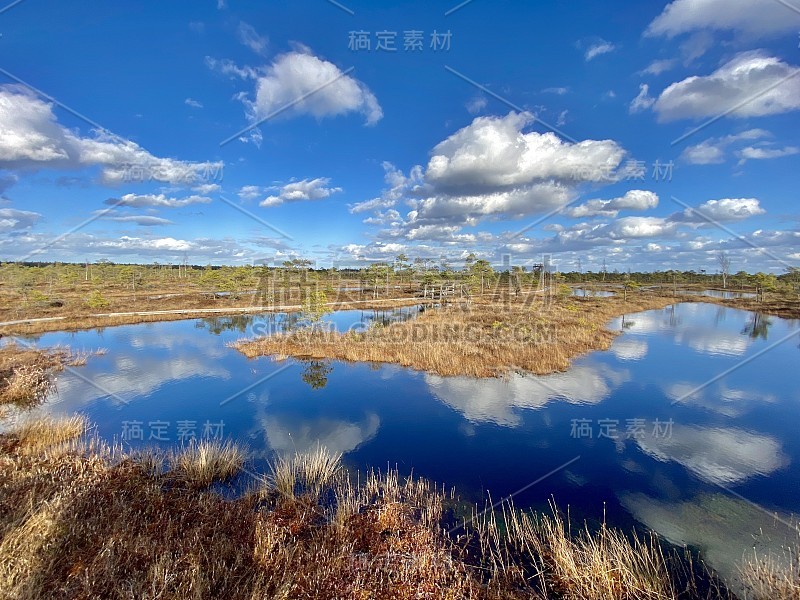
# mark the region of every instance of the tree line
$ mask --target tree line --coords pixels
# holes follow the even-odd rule
[[[625,284],[630,281],[640,286],[697,284],[735,289],[759,288],[769,291],[798,291],[800,287],[800,269],[792,268],[781,274],[739,272],[729,273],[729,261],[717,272],[711,273],[701,270],[626,271],[588,270],[560,271],[544,263],[531,266],[493,265],[488,261],[470,253],[459,266],[442,259],[412,258],[400,253],[393,260],[373,263],[359,268],[316,268],[311,260],[299,258],[288,260],[277,266],[265,265],[221,266],[160,263],[144,264],[120,264],[107,261],[88,263],[0,263],[0,283],[3,288],[14,290],[33,300],[57,296],[65,291],[98,288],[133,292],[152,290],[186,290],[234,294],[250,291],[300,289],[313,286],[333,291],[344,289],[368,291],[375,297],[417,289],[427,284],[454,282],[468,286],[472,294],[503,286],[516,291],[525,288],[534,288],[544,281],[557,284]]]

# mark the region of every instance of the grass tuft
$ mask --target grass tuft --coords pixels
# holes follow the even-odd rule
[[[46,369],[38,365],[23,365],[16,366],[6,377],[5,386],[2,393],[4,399],[4,403],[22,405],[35,404],[39,398],[43,398],[50,388],[50,381]]]
[[[749,592],[747,596],[750,600],[800,599],[800,547],[786,549],[783,555],[776,555],[760,556],[756,553],[745,561],[740,570],[740,577],[744,586]]]
[[[326,447],[319,446],[315,451],[308,453],[296,453],[290,456],[280,456],[270,464],[271,474],[268,480],[280,494],[287,498],[293,498],[298,494],[311,494],[316,497],[320,495],[325,487],[331,485],[341,470],[341,454],[331,454]]]
[[[171,460],[180,478],[193,485],[200,486],[206,486],[215,481],[225,481],[238,474],[244,464],[245,454],[242,448],[230,442],[223,443],[216,440],[205,440],[198,442],[193,442],[185,448],[177,452]]]
[[[94,356],[103,356],[109,351],[105,348],[101,348],[91,351],[82,351],[70,352],[70,353],[65,362],[68,366],[74,367],[81,366],[85,366],[90,358]]]
[[[642,539],[635,535],[629,538],[619,531],[610,529],[603,524],[597,532],[591,533],[585,527],[575,536],[570,535],[569,528],[553,506],[553,514],[536,517],[507,510],[509,530],[509,544],[524,555],[526,549],[532,562],[541,570],[543,587],[550,588],[565,599],[586,600],[625,599],[632,596],[642,600],[658,600],[676,597],[664,555],[654,536]]]
[[[147,448],[142,450],[138,451],[131,455],[133,462],[141,466],[145,473],[151,477],[157,477],[163,474],[165,470],[165,466],[167,462],[167,458],[164,452],[156,448]]]
[[[64,364],[70,357],[69,351],[61,348],[44,349],[22,348],[15,343],[9,343],[0,348],[0,404],[11,404],[24,408],[28,408],[40,402],[50,390],[52,385],[52,373],[62,370]]]
[[[82,436],[88,429],[88,420],[83,415],[75,415],[70,417],[54,418],[45,416],[27,419],[22,422],[14,432],[18,442],[20,451],[27,454],[37,454],[50,449],[55,449]]]
[[[0,405],[12,405],[22,408],[30,408],[44,400],[53,385],[53,374],[62,370],[67,366],[72,367],[85,365],[90,357],[105,354],[105,349],[87,352],[73,352],[68,348],[58,347],[43,349],[24,347],[12,342],[0,347]]]

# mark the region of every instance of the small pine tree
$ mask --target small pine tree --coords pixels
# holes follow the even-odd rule
[[[102,294],[99,290],[94,290],[90,295],[86,302],[89,307],[94,309],[105,308],[109,306],[109,302]]]
[[[326,305],[327,301],[327,294],[323,291],[309,291],[303,305],[303,317],[312,327],[316,327],[321,321],[323,316],[332,310]]]

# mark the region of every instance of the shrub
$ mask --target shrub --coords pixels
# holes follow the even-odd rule
[[[87,300],[86,303],[89,307],[94,309],[105,308],[109,306],[109,302],[105,298],[99,290],[94,290],[91,294]]]

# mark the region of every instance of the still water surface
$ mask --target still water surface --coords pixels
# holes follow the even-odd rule
[[[52,413],[88,415],[101,437],[134,445],[178,446],[189,436],[220,435],[246,444],[251,452],[250,470],[261,473],[274,453],[308,450],[320,444],[344,455],[345,464],[354,469],[393,467],[456,487],[465,499],[482,504],[489,490],[494,500],[513,494],[517,507],[545,508],[550,497],[578,518],[598,519],[605,511],[612,526],[653,528],[674,543],[696,545],[724,577],[734,578],[736,562],[754,547],[769,550],[798,537],[789,526],[800,509],[800,450],[799,323],[709,304],[687,303],[615,319],[609,327],[622,332],[609,350],[578,358],[568,372],[542,377],[514,375],[506,379],[445,378],[393,366],[319,361],[248,359],[225,345],[246,336],[281,328],[292,316],[261,317],[241,316],[145,324],[73,333],[49,333],[34,338],[39,346],[65,344],[75,349],[107,348],[109,352],[59,376],[56,391],[42,409]],[[341,311],[329,317],[339,330],[412,317],[416,309],[389,311]]]
[[[572,295],[580,297],[610,297],[615,295],[615,293],[611,291],[603,290],[595,290],[591,288],[582,288],[578,287],[572,289]]]
[[[717,298],[726,299],[744,298],[749,299],[756,298],[756,294],[752,292],[747,292],[728,290],[709,290],[697,291],[685,290],[680,292],[680,293],[692,295],[699,295]]]

